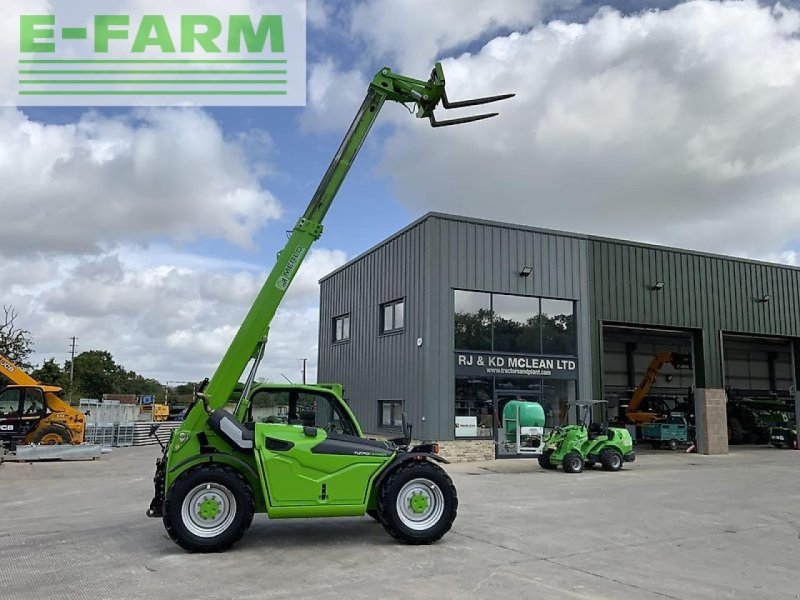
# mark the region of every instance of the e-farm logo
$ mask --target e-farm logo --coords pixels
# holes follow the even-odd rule
[[[2,0],[19,4],[19,64],[15,104],[27,105],[295,105],[305,105],[305,0],[228,0],[224,2],[199,2],[195,0],[99,0],[83,1],[51,0],[52,10],[46,14],[32,14],[24,10],[24,0]],[[162,6],[165,14],[153,14],[153,6]],[[142,12],[142,3],[148,6],[147,14]]]

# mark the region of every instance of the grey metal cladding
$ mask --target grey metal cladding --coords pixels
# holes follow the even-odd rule
[[[452,439],[454,418],[453,288],[579,300],[588,293],[587,244],[585,237],[431,213],[321,280],[319,381],[337,380],[345,385],[350,403],[366,431],[376,432],[378,400],[403,399],[417,438]],[[406,297],[406,321],[404,334],[382,338],[378,335],[380,303]],[[588,394],[591,388],[587,302],[577,302],[581,396]],[[351,316],[351,341],[332,345],[332,318],[348,312]],[[525,278],[518,276],[523,266],[531,266],[534,274]],[[422,338],[422,347],[417,346],[417,338]]]
[[[722,348],[720,332],[728,332],[791,337],[800,337],[800,269],[792,267],[622,241],[590,238],[589,250],[592,293],[591,299],[593,350],[599,355],[601,351],[601,321],[693,329],[703,338],[705,387],[722,387]],[[601,388],[599,364],[595,371],[595,391]],[[662,291],[650,291],[650,287],[658,281],[665,282]],[[770,296],[769,302],[758,302],[766,294]]]
[[[422,357],[415,340],[423,335],[423,310],[421,292],[423,265],[423,238],[420,225],[414,225],[357,258],[321,281],[319,353],[319,382],[341,382],[345,388],[345,396],[366,432],[378,433],[378,400],[404,400],[404,409],[414,421],[415,435],[420,433],[420,401],[423,396]],[[380,304],[400,298],[405,298],[404,330],[400,333],[380,335]],[[333,344],[333,317],[350,313],[350,338],[348,342]]]
[[[588,293],[586,238],[530,228],[439,214],[429,214],[424,222],[426,257],[425,281],[426,337],[431,342],[424,345],[425,388],[431,401],[427,403],[430,437],[450,440],[453,436],[454,408],[453,314],[454,310],[453,289],[477,290],[509,294],[529,295],[578,301],[576,309],[580,364],[579,380],[580,394],[585,397],[591,390],[590,341],[588,333],[588,305],[580,300]],[[520,277],[519,273],[524,266],[531,266],[534,272],[528,277]]]

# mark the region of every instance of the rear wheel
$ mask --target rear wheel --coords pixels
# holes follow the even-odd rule
[[[165,499],[163,521],[170,538],[184,549],[193,552],[215,552],[224,550],[240,540],[252,521],[254,510],[254,500],[251,488],[242,475],[230,467],[212,463],[195,468],[181,475],[170,488]]]
[[[568,453],[561,462],[565,473],[579,473],[583,471],[584,465],[584,461],[582,457],[578,452],[573,451]]]
[[[728,440],[730,445],[738,445],[743,443],[744,437],[744,432],[740,422],[736,417],[728,416]]]
[[[50,424],[36,431],[31,439],[33,443],[45,445],[62,445],[71,444],[72,438],[70,431],[66,428],[58,425]]]
[[[677,439],[670,439],[668,443],[669,448],[674,451],[677,450],[679,444]]]
[[[370,509],[366,511],[366,514],[374,520],[379,523],[381,522],[379,512],[375,509]]]
[[[622,454],[617,450],[613,448],[607,448],[600,452],[600,460],[604,470],[613,472],[618,471],[622,468],[623,460]]]
[[[551,459],[552,455],[554,451],[551,449],[546,451],[538,457],[538,463],[541,468],[549,470],[553,470],[557,468],[557,465],[552,464]]]
[[[405,464],[389,475],[380,488],[378,511],[381,523],[389,534],[398,541],[416,545],[433,543],[449,531],[456,517],[458,503],[456,490],[450,478],[442,468],[427,461],[415,462]]]

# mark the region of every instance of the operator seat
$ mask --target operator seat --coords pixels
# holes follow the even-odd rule
[[[588,431],[588,439],[593,440],[600,436],[603,432],[603,428],[601,424],[596,422],[592,422],[589,426]]]
[[[230,413],[223,409],[218,409],[213,412],[208,421],[211,428],[224,439],[234,447],[242,451],[252,451],[254,446],[253,443],[254,431],[246,427],[241,423]]]

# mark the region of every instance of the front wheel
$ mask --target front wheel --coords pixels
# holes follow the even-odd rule
[[[72,438],[70,430],[62,426],[53,424],[48,424],[35,432],[32,438],[33,443],[44,445],[68,445],[72,443]]]
[[[583,471],[584,467],[584,460],[580,453],[576,451],[571,451],[565,455],[562,462],[562,466],[565,473],[579,473]]]
[[[557,468],[557,465],[552,464],[551,459],[554,450],[550,449],[544,451],[538,458],[538,462],[540,467],[547,470],[553,470]]]
[[[388,476],[382,485],[379,495],[378,510],[381,523],[389,534],[398,541],[415,545],[430,544],[438,540],[449,531],[456,517],[458,502],[456,490],[450,478],[442,468],[428,461],[406,463]]]
[[[163,521],[170,539],[189,552],[216,552],[224,550],[240,540],[251,523],[254,512],[254,497],[249,484],[238,471],[220,464],[210,463],[185,472],[173,484],[168,491],[164,505]]]

